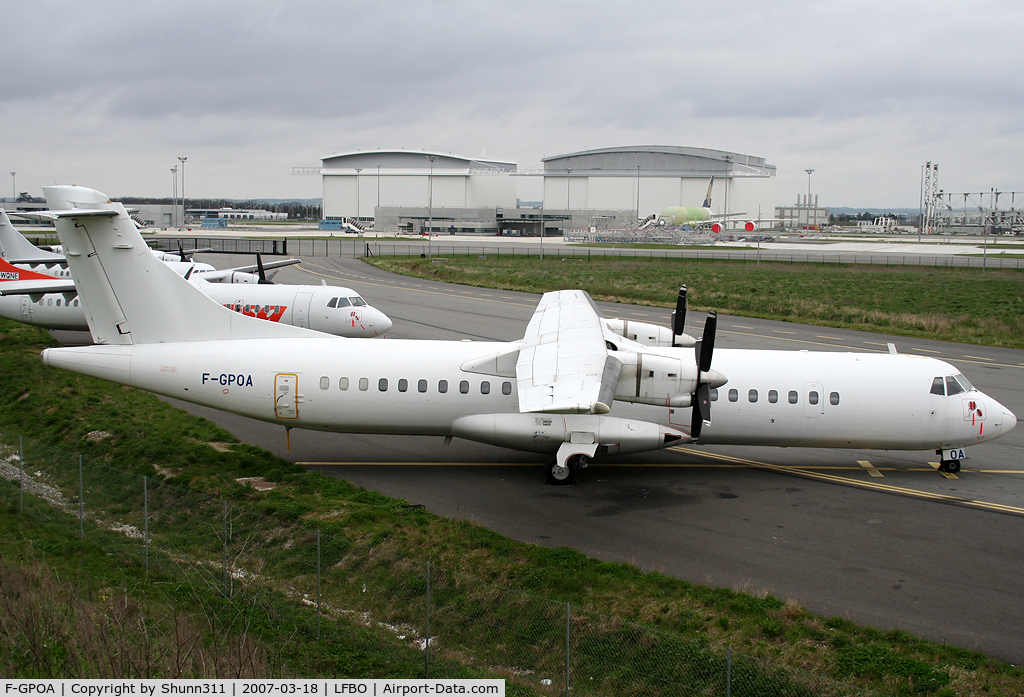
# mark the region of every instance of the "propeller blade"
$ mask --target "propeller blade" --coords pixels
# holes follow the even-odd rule
[[[184,279],[187,280],[189,279],[191,275],[195,268],[196,267],[192,266],[185,272]]]
[[[181,243],[179,239],[178,245],[178,249],[179,253],[180,261],[184,262],[188,262],[189,260],[186,255],[183,248]]]
[[[261,255],[257,252],[256,256],[257,266],[258,280],[258,284],[272,284],[272,281],[267,278],[262,262]]]
[[[698,345],[699,354],[698,363],[699,371],[702,372],[710,371],[717,327],[717,313],[713,311],[708,314],[702,338]]]
[[[687,305],[687,288],[685,285],[680,287],[677,299],[676,308],[672,314],[671,325],[673,336],[673,346],[675,346],[675,337],[684,333],[685,327],[685,320]]]

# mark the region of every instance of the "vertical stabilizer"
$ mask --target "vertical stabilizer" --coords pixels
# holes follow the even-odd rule
[[[24,260],[36,263],[45,263],[50,260],[54,263],[63,262],[64,256],[43,250],[31,244],[11,223],[5,211],[0,208],[0,256],[9,262],[16,263]]]
[[[95,341],[100,344],[138,344],[280,337],[312,337],[335,338],[322,333],[265,321],[230,311],[199,291],[152,254],[120,202],[112,202],[102,193],[81,187],[43,187],[62,245]]]
[[[709,185],[702,207],[706,209],[711,209],[711,203],[712,189],[714,181],[714,176],[712,176]]]

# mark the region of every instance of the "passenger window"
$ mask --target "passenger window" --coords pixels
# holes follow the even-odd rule
[[[424,378],[418,381],[418,391],[421,393],[425,393],[427,390],[427,382]]]
[[[358,296],[348,298],[353,306],[364,306],[368,304],[359,296]]]
[[[339,390],[345,391],[349,389],[349,377],[341,377],[339,380]]]
[[[365,378],[360,378],[359,383],[359,391],[368,391],[368,379],[364,377]]]
[[[709,395],[710,401],[714,402],[718,400],[719,393],[717,388],[710,388]]]
[[[56,302],[56,304],[59,308],[62,304],[62,299],[60,298],[58,298]]]
[[[944,380],[942,376],[934,377],[930,392],[932,394],[940,396],[944,396],[945,393],[944,388]]]
[[[447,380],[440,380],[438,383],[438,392],[443,394],[447,392],[448,388],[448,384]]]
[[[482,381],[480,387],[481,394],[489,394],[490,390],[490,383],[487,381]]]
[[[788,400],[790,404],[798,404],[798,393],[795,391],[789,391],[788,396]]]
[[[829,398],[831,406],[838,405],[840,402],[840,396],[838,392],[831,392]]]
[[[52,306],[53,304],[53,299],[51,298],[47,300],[47,304],[48,306]]]
[[[380,378],[378,382],[378,387],[379,391],[384,392],[388,391],[388,378]]]
[[[400,379],[398,382],[398,392],[406,392],[408,388],[408,381],[405,379]]]
[[[335,297],[330,300],[327,305],[330,308],[336,308],[337,304],[338,298]]]
[[[79,300],[76,298],[74,301],[73,305],[76,307],[80,306],[79,305]]]
[[[773,404],[778,402],[778,392],[775,390],[770,390],[768,394],[768,401]]]
[[[330,386],[330,380],[328,376],[324,376],[320,378],[320,390],[328,390]]]
[[[738,391],[735,389],[730,389],[728,394],[728,398],[730,402],[738,402]]]
[[[337,308],[341,308],[350,306],[350,301],[346,298],[337,298]]]
[[[467,394],[469,391],[469,382],[464,380],[460,382],[459,389],[461,394]]]
[[[502,383],[502,395],[510,395],[512,386],[510,382],[506,381]]]
[[[808,400],[809,404],[813,405],[817,405],[819,400],[819,396],[817,391],[811,390],[808,395]]]
[[[750,389],[748,392],[748,401],[755,404],[758,400],[758,391],[755,389]]]
[[[945,379],[947,396],[955,395],[964,392],[964,388],[960,385],[955,376],[947,376]]]

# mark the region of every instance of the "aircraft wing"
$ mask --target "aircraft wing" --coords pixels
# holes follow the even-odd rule
[[[527,328],[516,366],[520,412],[605,414],[609,412],[622,366],[621,362],[609,354],[604,340],[604,328],[599,311],[588,294],[580,289],[545,293]]]
[[[229,277],[235,273],[255,273],[259,270],[257,265],[251,265],[247,266],[239,267],[206,272],[203,272],[200,277],[205,280],[213,282]],[[286,259],[262,263],[264,270],[268,270],[301,263],[302,259]]]

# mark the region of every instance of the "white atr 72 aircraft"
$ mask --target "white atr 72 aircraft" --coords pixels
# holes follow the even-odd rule
[[[643,344],[611,331],[586,292],[562,291],[544,294],[522,340],[507,342],[418,341],[356,342],[296,327],[266,323],[229,311],[188,284],[152,256],[122,206],[92,189],[63,187],[61,193],[79,209],[53,214],[94,334],[103,346],[48,348],[41,355],[46,364],[289,427],[358,433],[413,434],[456,437],[549,455],[548,481],[567,484],[596,454],[641,452],[686,442],[938,451],[945,466],[955,470],[966,446],[997,438],[1014,428],[1017,418],[999,403],[972,387],[954,366],[934,358],[891,354],[719,349],[712,358],[716,319],[712,313],[696,352],[682,347]],[[678,312],[671,333],[681,331]]]

